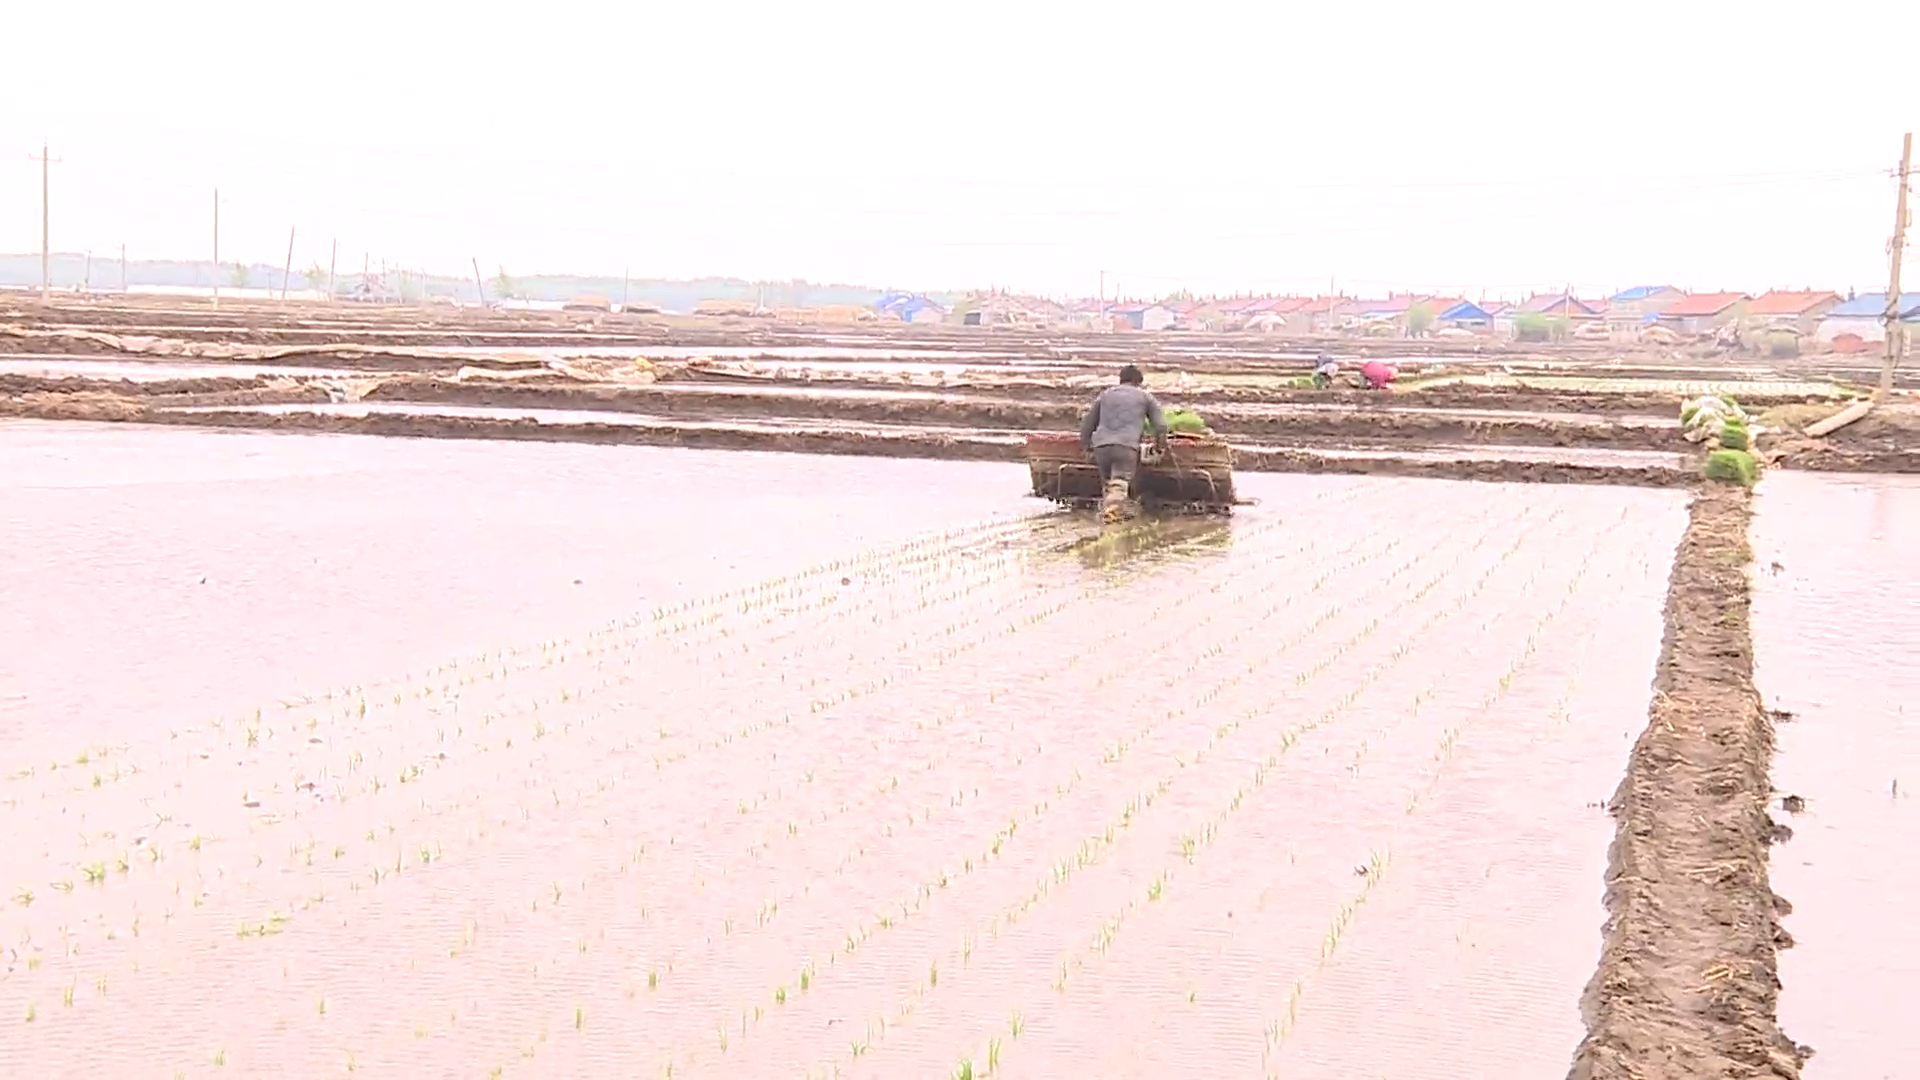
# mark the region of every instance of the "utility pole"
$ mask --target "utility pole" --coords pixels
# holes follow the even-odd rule
[[[282,286],[280,298],[283,303],[286,301],[290,280],[291,260],[293,256],[297,225],[290,227],[289,244],[284,265]]]
[[[477,261],[477,257],[470,256],[479,303],[482,308],[486,308],[485,292],[481,274]]]
[[[336,237],[332,242],[328,273],[328,283],[326,300],[330,302],[335,298],[335,273],[337,265],[338,242]]]
[[[212,303],[215,308],[219,305],[219,279],[220,271],[219,248],[219,211],[220,201],[217,186],[213,194],[213,247],[212,274],[213,280]]]
[[[85,254],[85,268],[83,274],[83,282],[82,291],[86,293],[91,293],[91,268],[92,256],[90,248]]]
[[[1884,401],[1891,393],[1894,368],[1904,352],[1905,340],[1900,317],[1904,306],[1901,295],[1902,268],[1909,217],[1908,201],[1912,158],[1913,136],[1910,131],[1903,137],[1903,152],[1899,170],[1894,229],[1889,248],[1889,277],[1887,307],[1884,315],[1885,337],[1883,364],[1876,400]]]
[[[41,284],[41,304],[50,304],[50,249],[49,245],[50,229],[50,165],[59,159],[51,159],[48,145],[44,140],[42,151],[39,155],[29,155],[30,160],[38,160],[42,166],[42,215],[41,258],[42,279]]]
[[[630,268],[623,268],[623,277],[621,306],[623,313],[628,304],[630,279]]]
[[[124,243],[120,245],[120,275],[121,293],[125,294],[128,290],[128,284],[126,250],[126,246]]]

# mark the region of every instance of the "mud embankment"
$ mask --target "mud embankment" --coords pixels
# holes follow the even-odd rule
[[[31,394],[104,394],[132,398],[164,398],[182,395],[244,394],[293,384],[263,376],[243,377],[200,377],[154,380],[79,378],[53,378],[31,375],[0,374],[0,397],[13,397]]]
[[[138,418],[148,423],[274,431],[350,433],[394,437],[441,438],[578,443],[956,460],[1024,461],[1023,441],[1012,437],[950,435],[938,433],[877,433],[857,431],[792,431],[740,428],[679,427],[670,424],[641,426],[613,423],[544,423],[536,420],[381,414],[358,416],[316,413],[272,413],[221,411],[187,413],[150,410]]]
[[[1485,408],[1667,418],[1676,418],[1682,397],[1670,390],[1548,390],[1452,383],[1417,389],[1401,388],[1384,393],[1347,389],[1324,390],[1276,385],[1235,385],[1197,380],[1185,385],[1151,387],[1164,402],[1206,407],[1219,403],[1334,404],[1370,407],[1420,406]],[[920,385],[898,379],[820,374],[809,377],[753,376],[695,369],[671,374],[671,381],[681,385],[710,384],[733,387],[763,386],[821,392],[922,390],[955,393],[1009,393],[1023,400],[1073,399],[1083,404],[1110,380],[1104,371],[1071,384],[1010,375],[1006,378],[951,378],[939,385]],[[1742,404],[1757,408],[1806,402],[1801,393],[1742,394]],[[1227,369],[1229,374],[1272,375],[1277,371],[1240,362]],[[1168,363],[1163,370],[1200,371],[1180,363]],[[1278,373],[1291,375],[1303,372],[1281,369]]]
[[[1778,920],[1789,907],[1769,886],[1768,859],[1775,828],[1768,812],[1773,723],[1753,685],[1747,566],[1752,556],[1745,537],[1753,500],[1750,491],[1715,485],[1697,493],[1672,572],[1666,610],[1666,636],[1656,673],[1649,723],[1631,751],[1625,777],[1608,808],[1618,822],[1605,893],[1606,921],[1600,965],[1582,1001],[1589,1031],[1576,1052],[1570,1080],[1693,1080],[1701,1078],[1797,1077],[1807,1054],[1777,1027],[1777,951],[1792,944]]]
[[[204,298],[133,296],[79,300],[60,296],[50,310],[32,302],[0,302],[0,320],[39,326],[75,326],[113,330],[157,328],[199,333],[256,334],[265,342],[275,334],[301,335],[354,330],[404,334],[467,335],[483,341],[503,333],[567,335],[588,331],[695,347],[806,346],[825,340],[862,347],[947,347],[965,349],[1070,345],[1099,356],[1143,356],[1208,347],[1267,352],[1368,351],[1373,355],[1411,358],[1473,354],[1507,358],[1552,354],[1570,357],[1613,356],[1618,346],[1579,342],[1551,346],[1501,341],[1287,336],[1242,332],[1191,331],[1168,335],[1095,332],[1084,328],[1031,329],[866,322],[808,322],[778,319],[490,309],[441,305],[370,305],[297,301],[291,303],[229,298],[217,307]]]
[[[1837,407],[1784,407],[1771,410],[1762,418],[1763,423],[1782,429],[1762,441],[1770,463],[1783,467],[1827,472],[1920,473],[1920,402],[1907,398],[1883,402],[1860,420],[1822,438],[1804,436],[1804,427],[1836,414]]]
[[[370,389],[365,400],[478,406],[626,412],[683,420],[750,420],[768,418],[970,428],[992,431],[1077,430],[1086,406],[1080,399],[971,395],[951,395],[881,399],[785,394],[704,393],[684,386],[674,389],[565,386],[555,384],[500,386],[397,379]],[[1212,428],[1225,436],[1338,443],[1512,445],[1681,451],[1688,448],[1679,429],[1605,422],[1571,425],[1544,418],[1459,418],[1387,409],[1381,396],[1374,394],[1366,409],[1306,408],[1280,413],[1210,406],[1206,414]]]
[[[359,434],[392,437],[527,441],[1024,463],[1024,440],[1012,433],[803,430],[583,422],[543,423],[535,420],[386,414],[348,415],[311,412],[272,413],[231,410],[188,412],[157,408],[136,400],[102,395],[66,394],[0,400],[0,415],[52,420],[125,422],[276,432]],[[1244,472],[1293,472],[1420,477],[1469,480],[1661,486],[1685,485],[1693,479],[1686,470],[1643,466],[1597,465],[1541,461],[1401,457],[1389,451],[1373,456],[1327,456],[1304,448],[1236,447],[1235,469]]]

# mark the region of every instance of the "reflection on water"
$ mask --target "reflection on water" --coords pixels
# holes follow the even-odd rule
[[[1097,513],[1077,512],[1072,516],[1084,522],[1091,533],[1066,545],[1072,554],[1088,569],[1110,570],[1136,562],[1155,563],[1223,553],[1231,548],[1233,541],[1232,522],[1228,519],[1217,517],[1179,516],[1153,517],[1111,524],[1102,523]]]
[[[1769,473],[1758,492],[1751,540],[1755,558],[1753,617],[1756,683],[1769,702],[1795,717],[1779,726],[1773,780],[1779,794],[1805,798],[1804,813],[1775,812],[1795,833],[1772,853],[1772,885],[1794,905],[1783,921],[1797,945],[1781,955],[1780,1020],[1787,1035],[1817,1051],[1803,1072],[1808,1080],[1848,1080],[1908,1075],[1920,1052],[1920,1030],[1909,1021],[1920,1009],[1920,937],[1912,917],[1912,899],[1920,888],[1920,763],[1920,667],[1908,661],[1920,624],[1913,597],[1920,588],[1920,571],[1912,557],[1920,540],[1920,477],[1900,476],[1837,477],[1782,471]]]

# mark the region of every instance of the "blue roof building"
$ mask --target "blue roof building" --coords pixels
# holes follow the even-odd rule
[[[876,306],[881,314],[899,319],[904,322],[926,322],[937,321],[946,313],[942,307],[924,296],[896,293],[885,295]]]
[[[1664,285],[1643,285],[1626,289],[1609,297],[1609,302],[1614,304],[1625,303],[1634,303],[1649,300],[1668,292],[1678,294],[1680,290]]]
[[[1885,340],[1885,315],[1887,308],[1887,293],[1869,293],[1858,295],[1835,306],[1820,320],[1815,335],[1819,341],[1831,342],[1843,335],[1851,335],[1865,342],[1881,342]],[[1904,294],[1899,317],[1903,323],[1920,324],[1920,294]]]
[[[1838,305],[1828,312],[1827,318],[1858,319],[1862,318],[1883,319],[1887,306],[1887,293],[1870,293],[1859,295]],[[1920,295],[1904,297],[1900,317],[1902,321],[1920,321]]]

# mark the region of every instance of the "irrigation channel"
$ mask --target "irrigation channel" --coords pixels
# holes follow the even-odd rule
[[[1920,847],[1920,673],[1907,658],[1920,629],[1913,600],[1920,578],[1911,557],[1920,541],[1920,484],[1908,477],[1837,478],[1781,472],[1760,485],[1752,534],[1755,553],[1755,647],[1758,679],[1781,713],[1773,814],[1793,835],[1773,853],[1773,882],[1794,904],[1783,923],[1798,944],[1781,955],[1781,1026],[1817,1050],[1802,1074],[1810,1080],[1875,1080],[1910,1075],[1920,1055],[1920,1034],[1911,1021],[1920,1007],[1920,943],[1911,914],[1920,874],[1911,854]]]
[[[0,826],[4,826],[0,1070],[6,1076],[1096,1076],[1561,1077],[1584,1028],[1577,1001],[1600,953],[1600,885],[1613,826],[1602,805],[1645,718],[1671,554],[1687,516],[1684,492],[1301,476],[1249,477],[1260,504],[1226,523],[1136,523],[1114,533],[1018,500],[1004,466],[21,424],[0,428],[7,656],[31,656],[0,690]]]

